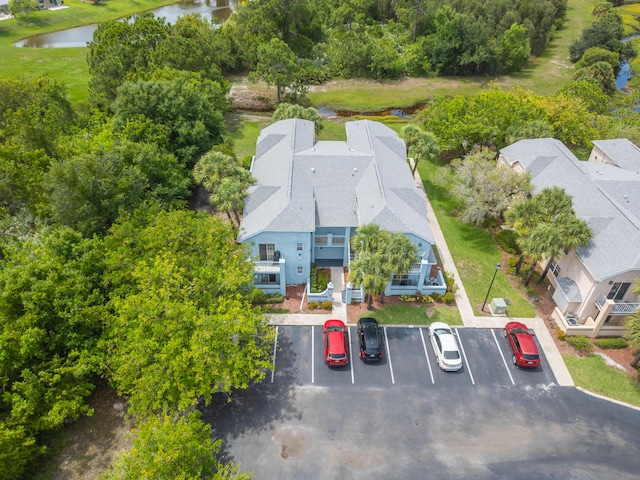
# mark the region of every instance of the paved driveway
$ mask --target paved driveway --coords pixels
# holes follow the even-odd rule
[[[444,373],[435,364],[426,329],[386,327],[384,337],[388,347],[386,360],[377,365],[365,365],[355,357],[347,368],[330,369],[323,364],[321,327],[279,327],[276,367],[261,384],[236,394],[231,403],[220,397],[203,410],[203,418],[212,424],[215,437],[223,439],[224,456],[238,463],[243,471],[252,471],[255,479],[361,479],[486,478],[635,479],[640,469],[640,458],[637,437],[640,427],[640,412],[589,396],[574,388],[556,386],[551,369],[543,368],[524,372],[511,364],[507,345],[499,330],[458,328],[458,337],[464,352],[464,368],[458,373]],[[351,327],[351,347],[357,353],[355,329]]]

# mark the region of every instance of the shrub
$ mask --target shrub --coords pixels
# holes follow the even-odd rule
[[[604,338],[594,339],[593,343],[602,349],[621,349],[626,348],[628,344],[626,339],[621,337],[613,337],[609,338]]]
[[[563,330],[559,330],[557,333],[557,338],[562,341],[565,341],[566,339],[566,332]]]
[[[279,308],[268,306],[263,308],[263,313],[268,314],[286,314],[290,313],[288,309],[283,308]]]
[[[321,308],[324,310],[332,310],[333,304],[331,301],[323,301],[321,304]]]
[[[422,293],[420,292],[416,292],[414,295],[415,301],[418,302],[422,302],[424,301],[424,297]]]
[[[311,266],[310,278],[311,280],[311,293],[319,293],[325,291],[327,287],[329,280],[329,274],[326,270],[322,269],[318,269],[316,264],[314,262]]]
[[[444,275],[445,281],[447,288],[447,292],[455,293],[457,290],[457,285],[455,285],[455,280],[453,274],[449,273],[450,272],[445,272]]]
[[[433,293],[431,296],[435,302],[440,302],[442,299],[442,295],[438,293]]]
[[[403,294],[398,297],[400,301],[405,302],[414,302],[417,300],[415,296],[414,296]]]
[[[516,242],[517,234],[512,230],[500,230],[495,236],[495,240],[502,249],[506,252],[510,254],[514,255],[518,254],[518,248]]]
[[[281,303],[284,301],[284,297],[280,294],[266,294],[263,290],[255,288],[250,294],[250,300],[253,305],[257,305],[272,304]]]
[[[455,295],[451,292],[446,292],[443,298],[445,304],[449,305],[455,301]]]
[[[250,302],[255,305],[262,304],[266,303],[266,295],[264,291],[260,289],[256,288],[250,292]]]
[[[422,300],[425,303],[429,305],[434,304],[435,302],[434,298],[431,296],[427,295],[423,295]]]
[[[577,350],[582,353],[590,352],[593,348],[593,344],[589,339],[581,335],[575,336],[567,337],[567,342]]]
[[[314,310],[319,308],[319,303],[314,301],[308,303],[308,307],[310,310]]]

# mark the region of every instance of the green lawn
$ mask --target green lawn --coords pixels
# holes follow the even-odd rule
[[[378,310],[368,312],[358,317],[373,317],[382,325],[428,325],[434,322],[439,321],[444,322],[450,325],[463,325],[463,323],[458,310],[456,306],[451,307],[442,305],[435,307],[433,315],[429,318],[427,315],[425,305],[419,306],[411,304],[399,304],[397,305],[390,305]]]
[[[573,69],[568,59],[568,47],[592,20],[590,13],[598,0],[568,0],[568,20],[565,25],[555,36],[542,56],[532,59],[526,69],[518,75],[503,77],[433,78],[378,82],[355,80],[336,81],[313,89],[310,96],[314,106],[326,106],[333,109],[356,111],[379,111],[394,107],[406,107],[439,95],[472,95],[493,80],[506,88],[518,85],[543,95],[550,95],[571,81]],[[75,103],[87,99],[88,68],[86,62],[87,48],[20,48],[12,46],[15,41],[34,35],[122,17],[176,2],[176,0],[113,0],[100,4],[83,3],[79,0],[67,0],[65,4],[71,8],[54,11],[38,11],[25,18],[12,19],[0,22],[0,70],[3,75],[49,73],[57,80],[67,86],[70,100]]]
[[[14,42],[31,36],[104,21],[124,17],[131,14],[153,9],[176,2],[177,0],[110,0],[101,4],[84,3],[80,0],[65,0],[66,9],[52,11],[48,10],[34,12],[27,18],[22,17],[0,21],[0,71],[3,76],[14,75],[36,75],[45,72],[67,87],[69,100],[74,103],[86,100],[88,92],[88,68],[86,60],[88,48],[29,48],[13,47]]]
[[[362,111],[380,111],[390,108],[411,106],[439,95],[472,95],[495,80],[503,89],[518,86],[542,95],[552,95],[572,81],[573,67],[569,59],[569,46],[580,37],[582,32],[593,20],[591,13],[594,6],[602,2],[595,0],[568,0],[567,19],[562,29],[556,32],[544,53],[540,57],[532,58],[526,68],[518,74],[509,76],[489,76],[457,78],[445,78],[441,77],[378,82],[357,80],[344,80],[332,82],[326,88],[320,87],[311,92],[310,97],[314,106],[320,106],[335,110]]]
[[[477,313],[479,313],[495,271],[495,265],[501,261],[502,252],[493,241],[491,235],[487,230],[463,224],[453,214],[455,203],[449,197],[444,189],[433,182],[439,164],[428,162],[420,162],[418,168],[427,194],[436,214],[440,225],[472,306]],[[497,297],[508,298],[511,302],[509,309],[510,316],[519,317],[535,317],[535,307],[525,298],[524,294],[513,287],[504,273],[498,272],[491,290],[491,297]]]
[[[640,384],[636,382],[627,374],[621,371],[616,370],[607,366],[603,359],[595,354],[592,354],[582,358],[567,355],[563,355],[565,363],[576,385],[593,392],[621,401],[634,405],[640,406]]]

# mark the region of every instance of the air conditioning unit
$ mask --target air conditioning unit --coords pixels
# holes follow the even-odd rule
[[[507,316],[507,304],[504,298],[493,298],[489,306],[490,310],[493,315],[502,315]]]

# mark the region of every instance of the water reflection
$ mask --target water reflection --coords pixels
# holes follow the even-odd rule
[[[229,18],[235,7],[234,0],[184,0],[179,3],[158,8],[152,11],[156,17],[164,17],[168,23],[174,23],[178,17],[188,14],[198,14],[207,19],[216,18],[221,24]],[[13,45],[20,47],[39,47],[56,48],[85,47],[93,38],[93,33],[97,28],[97,24],[92,24],[35,36],[17,42]]]

